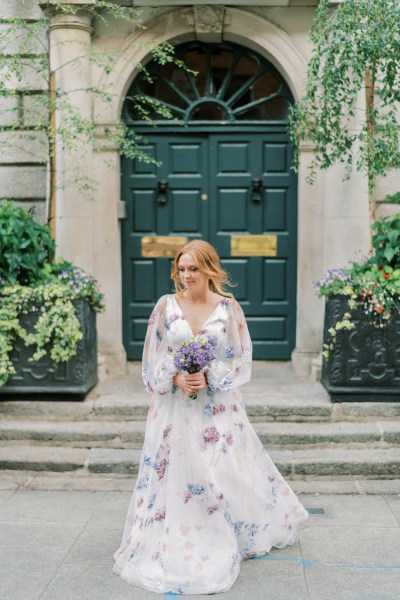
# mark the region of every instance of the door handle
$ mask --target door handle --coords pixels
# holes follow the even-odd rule
[[[254,178],[251,183],[251,190],[250,199],[255,203],[260,203],[262,200],[262,180],[260,179]]]
[[[161,205],[165,205],[167,202],[168,198],[169,184],[167,180],[162,180],[157,183],[156,194],[156,198],[157,202]]]

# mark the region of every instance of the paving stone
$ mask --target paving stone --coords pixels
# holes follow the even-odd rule
[[[400,494],[398,494],[398,495],[390,497],[385,497],[385,501],[395,517],[400,527]]]
[[[164,598],[158,594],[154,594],[138,587],[132,586],[127,583],[120,577],[112,572],[112,563],[110,559],[110,569],[105,568],[104,564],[95,564],[97,565],[82,563],[79,565],[63,565],[59,570],[56,576],[42,595],[40,600],[84,600],[154,600]],[[115,549],[109,544],[110,552]],[[104,543],[109,543],[105,537]]]
[[[338,503],[336,495],[331,497],[325,495],[322,499],[320,496],[307,497],[304,501],[307,509],[322,508],[324,512],[320,515],[316,515],[315,518],[306,520],[305,526],[318,526],[323,524],[324,527],[333,526],[362,526],[373,523],[374,527],[383,527],[394,528],[399,527],[398,522],[387,502],[385,498],[379,495],[372,497],[360,494],[356,496],[352,495],[344,495]]]
[[[59,564],[65,557],[73,544],[81,533],[83,525],[72,526],[64,524],[51,524],[41,523],[33,524],[17,522],[0,523],[0,535],[2,542],[0,546],[0,564],[22,568],[29,565],[33,567],[43,566],[47,561],[52,564]]]
[[[2,503],[2,508],[0,512],[0,524],[16,522],[29,525],[43,523],[46,527],[55,524],[64,525],[68,522],[68,526],[76,526],[86,523],[102,500],[102,495],[91,491],[70,491],[68,495],[68,504],[65,503],[65,491],[31,491],[21,490],[15,494],[6,502]]]
[[[398,596],[398,592],[400,581],[399,569],[353,568],[333,567],[321,565],[316,565],[305,569],[305,574],[310,595],[311,600],[336,600],[340,599],[351,600],[395,600]]]
[[[117,526],[123,527],[125,522],[126,517],[134,488],[135,482],[135,478],[130,478],[130,489],[124,493],[111,491],[104,494],[100,501],[97,505],[91,516],[87,522],[87,529],[96,528],[108,528],[113,529]]]
[[[107,570],[112,563],[112,557],[114,553],[120,547],[126,515],[123,519],[119,519],[115,516],[113,528],[104,528],[106,527],[85,529],[81,534],[69,551],[64,560],[64,564],[86,565],[91,564],[103,564]]]
[[[382,567],[391,565],[400,567],[400,527],[374,527],[374,514],[370,513],[370,519],[361,526],[352,526],[348,524],[341,526],[325,526],[322,519],[312,527],[305,527],[300,530],[300,541],[303,555],[307,560],[316,565],[332,566],[347,565],[358,565]]]
[[[275,548],[270,553],[271,560],[249,560],[242,563],[239,576],[231,590],[220,595],[221,599],[226,600],[260,599],[299,600],[309,600],[309,596],[299,555],[297,560],[274,560],[275,556],[277,559]],[[190,600],[203,600],[205,596],[199,595],[189,595]],[[218,598],[218,594],[214,597]]]
[[[47,562],[44,570],[43,565],[39,565],[32,567],[25,565],[22,569],[10,568],[10,565],[4,565],[2,569],[0,566],[0,597],[9,600],[27,600],[40,598],[41,594],[47,587],[57,572],[57,565],[52,565]]]
[[[88,450],[77,448],[68,448],[53,446],[48,446],[9,445],[5,446],[0,446],[0,469],[20,469],[39,470],[62,471],[69,471],[83,467],[89,452]]]

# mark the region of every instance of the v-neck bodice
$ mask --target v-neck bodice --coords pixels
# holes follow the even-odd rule
[[[194,336],[204,332],[204,329],[208,323],[214,316],[225,299],[221,297],[220,301],[218,303],[214,309],[207,318],[202,324],[198,332],[194,332],[194,331],[185,315],[174,294],[171,294],[172,299],[181,314],[181,319],[185,321],[192,336]]]

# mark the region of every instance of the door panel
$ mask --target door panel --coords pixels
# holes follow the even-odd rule
[[[210,137],[210,242],[216,247],[224,266],[231,274],[232,279],[241,282],[238,297],[249,319],[249,327],[254,343],[254,358],[289,358],[295,342],[296,245],[296,181],[290,170],[291,150],[286,134],[264,134],[215,135]],[[272,234],[277,236],[278,248],[276,257],[244,257],[239,266],[231,257],[230,240],[232,234]],[[262,180],[261,198],[252,193],[252,179]]]
[[[148,317],[157,297],[172,290],[169,274],[170,258],[145,258],[141,256],[141,240],[144,235],[176,235],[209,240],[216,248],[226,269],[237,286],[233,290],[234,295],[244,308],[253,340],[255,358],[289,359],[295,342],[296,246],[297,213],[296,208],[296,177],[290,172],[291,150],[285,133],[253,133],[147,135],[152,155],[161,165],[149,165],[124,159],[122,180],[123,198],[128,206],[128,216],[123,225],[124,342],[129,358],[140,358]],[[231,238],[232,234],[272,234],[277,236],[278,244],[277,256],[231,257]],[[165,203],[160,203],[156,185],[161,181],[167,181],[169,192],[163,196]],[[252,194],[252,179],[261,179],[262,187],[259,199]]]
[[[170,277],[170,259],[162,257],[154,258],[142,258],[141,240],[143,236],[163,236],[172,235],[185,236],[191,239],[208,237],[207,204],[201,200],[201,195],[208,192],[207,149],[207,136],[157,136],[151,135],[149,146],[143,146],[142,150],[149,153],[160,165],[146,164],[141,161],[122,159],[122,195],[127,207],[127,216],[122,225],[123,265],[123,319],[124,343],[129,359],[140,359],[148,317],[157,299],[163,294],[171,292],[173,286]],[[158,183],[164,181],[168,182],[168,190],[166,194],[160,194],[157,190]]]

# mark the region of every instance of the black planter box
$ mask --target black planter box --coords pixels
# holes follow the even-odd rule
[[[34,351],[32,347],[26,347],[21,340],[18,340],[10,356],[17,373],[9,378],[6,385],[0,388],[0,400],[15,395],[24,395],[24,399],[30,396],[45,395],[55,396],[47,399],[62,399],[63,395],[74,396],[80,400],[97,382],[97,348],[96,315],[86,299],[77,299],[74,304],[83,335],[83,339],[77,344],[77,354],[69,360],[54,367],[49,356],[44,357],[38,362],[28,362]],[[22,316],[22,325],[30,331],[38,317],[37,312]]]
[[[323,360],[322,377],[321,382],[329,393],[333,402],[383,402],[400,402],[400,314],[397,310],[393,313],[391,321],[382,328],[378,328],[368,323],[365,313],[360,308],[352,312],[352,319],[356,326],[352,331],[344,330],[337,332],[335,347],[330,351],[328,360]],[[327,297],[325,314],[324,331],[324,344],[328,339],[328,329],[334,325],[349,309],[346,296],[341,295]]]

